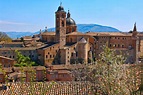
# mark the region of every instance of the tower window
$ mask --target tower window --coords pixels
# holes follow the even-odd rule
[[[62,21],[62,27],[64,27],[64,21]]]
[[[57,15],[57,18],[59,18],[59,15]]]
[[[62,17],[63,18],[66,16],[63,14]]]
[[[73,27],[72,30],[73,33],[75,31]]]
[[[73,57],[74,54],[72,52],[71,56]]]

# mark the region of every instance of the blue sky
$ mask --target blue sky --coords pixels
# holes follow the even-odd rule
[[[114,27],[122,31],[128,31],[132,29],[135,22],[137,23],[137,28],[139,31],[143,31],[143,0],[0,0],[0,31],[5,31],[3,32],[12,31],[23,31],[21,32],[28,31],[35,32],[39,30],[44,28],[46,25],[49,29],[50,28],[55,26],[55,12],[60,4],[62,1],[62,5],[66,11],[70,10],[71,16],[76,22],[78,24],[97,24]]]

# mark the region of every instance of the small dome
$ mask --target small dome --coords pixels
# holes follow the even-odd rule
[[[86,42],[85,38],[82,37],[79,42],[80,43],[87,43],[87,40]]]
[[[64,11],[63,5],[62,7],[61,5],[59,6],[57,11]]]
[[[70,17],[70,13],[69,10],[68,10],[66,22],[67,25],[76,25],[75,21]]]
[[[75,21],[71,18],[70,17],[66,19],[66,25],[76,25]]]

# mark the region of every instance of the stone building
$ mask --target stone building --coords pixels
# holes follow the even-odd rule
[[[2,66],[2,67],[6,68],[13,67],[15,63],[15,60],[11,58],[2,56],[0,56],[0,63]]]
[[[16,59],[15,50],[19,50],[23,55],[28,56],[32,59],[38,62],[42,65],[46,66],[55,65],[65,64],[66,65],[78,63],[90,63],[99,57],[99,55],[103,50],[103,46],[106,45],[110,48],[116,51],[117,55],[119,52],[123,52],[121,53],[126,56],[127,60],[126,59],[126,63],[133,63],[137,62],[141,59],[143,59],[143,33],[137,31],[136,24],[135,24],[133,29],[134,30],[129,33],[125,32],[90,32],[82,33],[78,31],[77,32],[77,27],[76,22],[72,18],[69,10],[68,10],[67,14],[62,5],[60,5],[55,13],[55,31],[48,31],[47,26],[44,32],[41,29],[39,34],[32,36],[35,38],[29,37],[23,37],[23,42],[22,42],[0,43],[0,56],[3,56],[11,58]]]
[[[66,64],[66,65],[78,63],[87,63],[92,61],[90,60],[96,60],[94,59],[99,57],[98,56],[103,50],[103,46],[106,45],[110,48],[116,51],[117,53],[122,52],[127,58],[127,63],[133,63],[137,61],[142,54],[143,56],[143,43],[142,45],[143,39],[143,34],[138,32],[135,23],[132,33],[120,32],[94,32],[81,33],[77,31],[77,27],[75,22],[71,17],[71,15],[69,11],[69,9],[67,15],[66,13],[63,7],[63,6],[60,5],[55,13],[55,32],[51,32],[46,29],[45,31],[41,33],[41,41],[46,42],[47,42],[48,45],[46,47],[38,49],[38,57],[41,63],[46,66],[57,64]]]
[[[37,61],[38,58],[37,49],[42,47],[46,45],[45,44],[41,42],[37,42],[33,41],[29,42],[26,41],[22,42],[24,41],[20,42],[0,42],[0,56],[2,56],[16,60],[16,56],[17,56],[15,51],[17,50],[18,51],[22,53],[22,55],[30,57],[32,60]]]

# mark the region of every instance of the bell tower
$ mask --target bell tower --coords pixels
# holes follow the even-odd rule
[[[137,31],[136,24],[135,22],[132,34],[133,37],[136,37],[138,33]]]
[[[138,59],[139,45],[139,39],[137,29],[136,24],[135,22],[132,34],[132,43],[134,50],[134,60],[137,64],[138,63]]]
[[[59,6],[57,11],[55,13],[55,22],[56,20],[55,24],[56,22],[55,28],[56,26],[56,42],[60,43],[60,48],[62,48],[66,43],[66,11],[65,13],[64,9],[60,3],[60,6]]]

